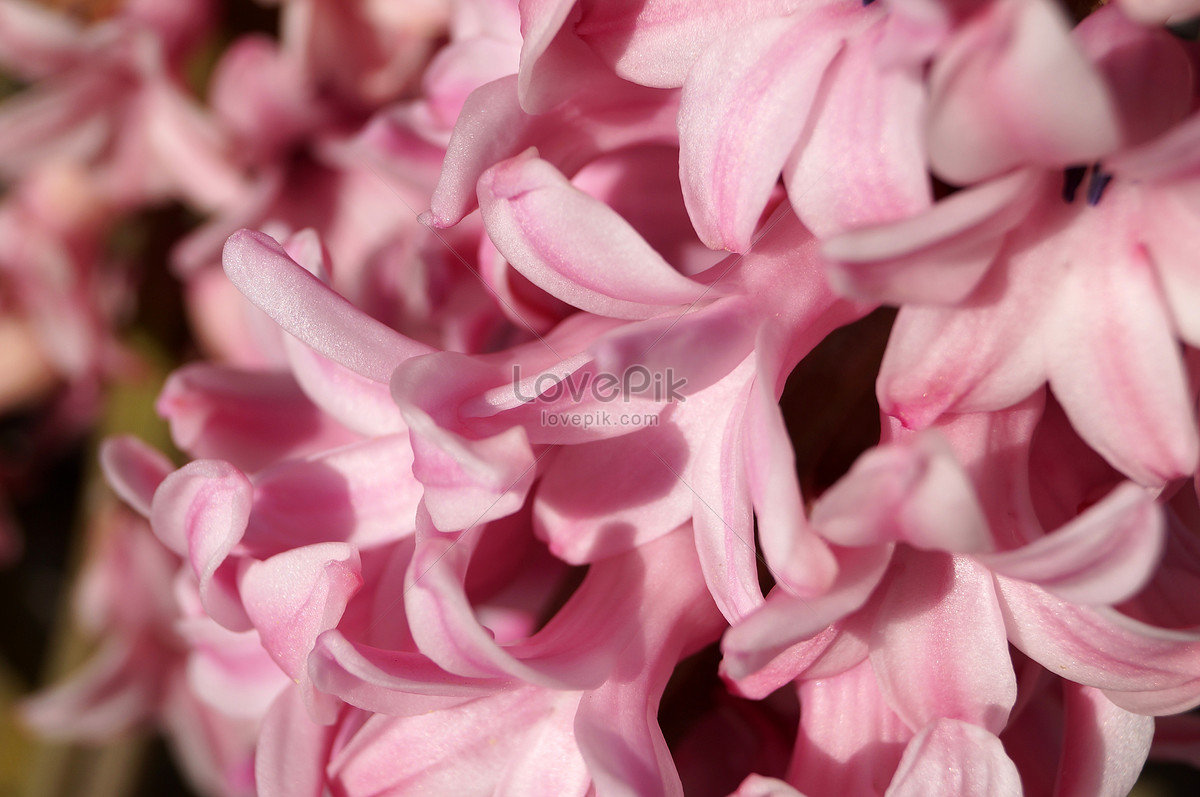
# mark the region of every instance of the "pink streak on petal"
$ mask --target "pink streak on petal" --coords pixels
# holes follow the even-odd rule
[[[602,0],[583,3],[584,11],[575,31],[622,78],[644,85],[662,87],[677,87],[683,84],[693,64],[710,44],[724,33],[759,19],[786,15],[806,4],[800,0],[771,0],[764,2],[717,0]]]
[[[704,52],[690,72],[684,87],[679,118],[681,181],[689,214],[701,239],[711,248],[743,252],[750,248],[753,233],[790,150],[805,125],[825,71],[842,46],[841,28],[848,13],[844,8],[831,6],[802,17],[764,20],[731,32]]]
[[[805,225],[821,238],[852,228],[895,221],[916,215],[932,204],[932,193],[926,167],[921,121],[925,106],[925,95],[919,73],[915,70],[879,66],[877,50],[884,27],[882,22],[849,42],[831,68],[826,95],[810,136],[799,140],[784,169],[784,179],[792,206]]]
[[[808,794],[817,795],[837,794],[880,795],[900,760],[904,744],[912,737],[912,733],[888,706],[882,695],[870,664],[864,661],[837,676],[818,680],[802,680],[798,687],[802,707],[800,733],[786,779]]]
[[[250,473],[282,458],[330,448],[354,441],[358,437],[325,415],[307,399],[288,375],[276,372],[240,370],[202,363],[182,367],[169,377],[155,407],[168,422],[175,445],[195,457],[227,460]]]
[[[1032,395],[1045,380],[1042,327],[1055,296],[1053,281],[1018,280],[1001,269],[993,269],[969,300],[954,308],[906,306],[902,309],[892,329],[876,387],[882,412],[898,419],[906,428],[921,429],[931,425],[945,412],[994,411],[1010,407]]]
[[[1135,188],[1118,185],[1104,195],[1103,204],[1079,218],[1069,233],[1070,258],[1056,312],[1050,322],[1049,336],[1056,344],[1046,347],[1050,385],[1080,436],[1113,465],[1145,486],[1157,487],[1174,478],[1195,473],[1200,450],[1194,412],[1162,292],[1144,248],[1138,242]]]
[[[350,598],[362,585],[359,556],[353,547],[340,543],[320,543],[290,550],[260,562],[252,562],[241,575],[240,588],[247,613],[258,630],[264,647],[284,672],[298,682],[307,679],[307,660],[319,635],[337,624]]]

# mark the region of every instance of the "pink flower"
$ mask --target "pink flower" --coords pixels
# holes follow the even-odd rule
[[[825,251],[837,261],[835,282],[853,294],[903,302],[877,386],[884,411],[913,428],[925,427],[944,412],[986,411],[1014,405],[1047,382],[1086,441],[1131,478],[1154,487],[1196,469],[1197,447],[1194,413],[1177,341],[1197,342],[1190,318],[1190,268],[1180,261],[1181,237],[1190,226],[1191,156],[1185,153],[1193,122],[1168,130],[1192,103],[1191,66],[1183,47],[1167,34],[1133,27],[1114,8],[1091,16],[1077,32],[1097,71],[1107,77],[1128,143],[1140,145],[1112,153],[1101,165],[1059,173],[1023,168],[956,194],[915,218],[848,234],[830,241]],[[1151,102],[1141,84],[1127,79],[1140,68],[1164,75]]]

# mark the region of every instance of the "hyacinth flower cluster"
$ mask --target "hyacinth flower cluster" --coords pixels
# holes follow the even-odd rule
[[[116,217],[166,200],[185,204],[201,221],[170,252],[202,357],[173,371],[156,403],[182,458],[125,435],[100,447],[102,471],[125,507],[104,518],[105,540],[85,566],[76,598],[101,650],[82,670],[24,703],[23,718],[44,734],[98,740],[147,721],[163,729],[195,790],[205,795],[735,795],[739,796],[1127,795],[1148,759],[1200,763],[1200,554],[1200,435],[1200,47],[1178,23],[1200,14],[1196,0],[1128,0],[1081,11],[1047,0],[537,0],[280,0],[278,36],[244,34],[222,49],[202,97],[188,91],[181,68],[216,7],[204,2],[133,0],[93,25],[17,0],[0,1],[0,58],[31,84],[0,106],[0,170],[14,185],[0,207],[2,283],[15,305],[5,328],[40,341],[29,370],[119,380],[125,354],[111,331],[119,301],[95,286],[98,233]],[[866,367],[869,438],[839,422],[851,400],[842,380],[814,377],[813,362],[850,372],[885,337],[881,364]],[[809,478],[819,441],[851,454],[827,479]],[[781,409],[785,389],[804,381],[812,406]]]

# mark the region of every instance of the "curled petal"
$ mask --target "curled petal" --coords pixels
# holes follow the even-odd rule
[[[985,551],[992,547],[987,521],[973,491],[971,482],[958,464],[949,446],[936,434],[916,437],[910,444],[895,444],[874,449],[861,456],[848,474],[823,494],[813,508],[812,523],[821,535],[840,545],[868,545],[884,542],[906,542],[918,548],[964,553]]]
[[[1074,681],[1103,690],[1114,703],[1127,710],[1147,714],[1168,714],[1182,711],[1200,703],[1200,633],[1157,628],[1107,608],[1078,606],[1056,597],[1034,585],[997,576],[996,583],[1008,635],[1013,644],[1052,672]]]
[[[979,562],[1000,575],[1035,583],[1048,591],[1073,602],[1088,604],[1116,604],[1136,594],[1152,575],[1163,550],[1165,530],[1162,513],[1150,494],[1136,485],[1125,483],[1075,520],[1055,532],[1016,550],[978,556]]]
[[[572,187],[554,167],[529,152],[493,167],[481,177],[479,185],[480,205],[487,230],[499,250],[517,270],[551,295],[588,312],[620,318],[635,319],[650,317],[672,306],[694,303],[706,292],[704,287],[679,274],[607,205]]]
[[[843,233],[825,240],[822,251],[830,262],[829,280],[844,295],[894,303],[943,303],[960,301],[974,289],[999,252],[1006,233],[1022,221],[1036,197],[1041,174],[1033,170],[1024,170],[957,192],[931,206],[926,212]]]
[[[724,656],[722,670],[729,678],[740,681],[758,672],[796,643],[814,636],[864,605],[880,582],[891,560],[890,545],[839,550],[837,579],[825,594],[805,599],[797,597],[778,587],[770,593],[763,605],[741,620],[726,633],[722,643]]]
[[[243,537],[249,521],[254,491],[248,478],[229,463],[213,460],[198,460],[173,473],[164,480],[155,493],[151,508],[150,520],[156,535],[171,550],[189,560],[199,584],[200,595],[208,615],[231,630],[246,630],[248,623],[233,581],[232,563],[225,567],[227,558]]]
[[[455,225],[475,207],[477,181],[489,167],[536,146],[541,156],[569,177],[601,153],[615,151],[637,143],[676,144],[677,93],[648,89],[617,81],[618,86],[605,86],[602,92],[565,103],[546,114],[530,115],[522,108],[517,99],[517,77],[513,75],[488,84],[471,93],[459,114],[428,214],[421,219],[439,229]]]
[[[174,465],[162,453],[130,435],[106,439],[100,449],[100,462],[108,482],[122,499],[143,516],[150,516],[154,492],[174,469]]]
[[[300,684],[306,702],[318,722],[332,722],[333,705],[319,703],[314,695],[308,673],[308,659],[318,636],[338,623],[350,598],[363,585],[358,554],[353,547],[340,543],[321,543],[287,551],[264,561],[251,563],[241,575],[239,585],[246,612],[258,631],[264,647],[285,673]]]

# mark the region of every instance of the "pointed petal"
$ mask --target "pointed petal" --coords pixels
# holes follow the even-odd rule
[[[522,44],[518,77],[518,91],[522,107],[530,114],[545,113],[564,101],[581,88],[595,57],[573,32],[574,24],[565,24],[577,5],[576,0],[524,0],[520,5]]]
[[[1031,0],[994,5],[966,25],[936,59],[930,75],[929,155],[934,172],[955,185],[967,185],[1029,163],[1052,168],[1093,161],[1116,148],[1120,141],[1120,129],[1107,87],[1072,37],[1067,15],[1052,3]]]
[[[734,679],[723,660],[720,670],[722,676],[732,693],[754,700],[761,700],[797,679],[820,680],[838,676],[866,660],[869,652],[867,639],[874,614],[874,600],[870,600],[860,610],[843,618],[812,637],[793,644],[760,668],[741,678]]]
[[[383,650],[350,642],[338,629],[332,629],[319,636],[308,662],[309,673],[316,688],[367,711],[395,716],[402,716],[453,707],[469,700],[489,695],[506,688],[510,682],[505,679],[467,679],[447,673],[422,654],[416,652]]]
[[[221,258],[228,276],[249,299],[274,318],[281,327],[325,356],[374,381],[387,384],[395,368],[406,359],[433,351],[429,347],[411,340],[364,314],[295,262],[276,241],[261,233],[244,230],[229,237]]]
[[[747,480],[757,522],[758,535],[767,566],[781,587],[799,596],[820,596],[833,585],[838,572],[838,565],[828,545],[813,529],[806,517],[795,468],[795,457],[784,421],[772,389],[769,385],[770,376],[761,366],[749,397],[746,418],[746,434]]]
[[[743,372],[736,393],[730,397],[725,422],[711,429],[702,441],[690,474],[695,497],[692,513],[697,552],[706,583],[721,612],[731,623],[735,623],[763,603],[762,589],[759,584],[757,546],[754,538],[753,509],[745,473],[744,446],[744,420],[751,387],[752,362],[748,362],[739,368]]]

